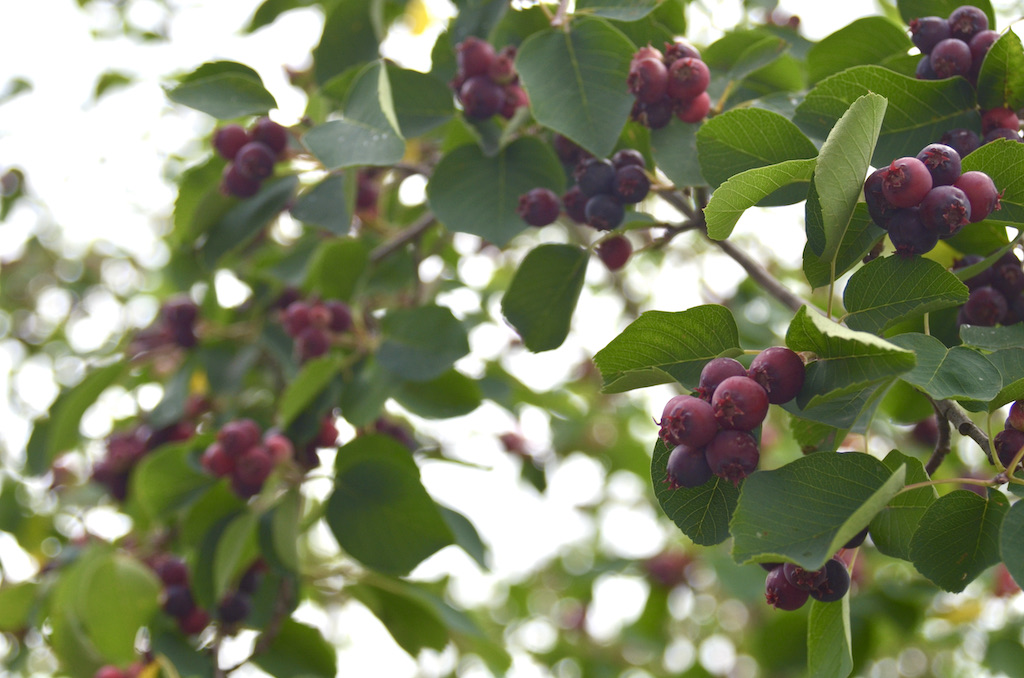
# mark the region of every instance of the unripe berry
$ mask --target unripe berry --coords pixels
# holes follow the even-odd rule
[[[697,123],[704,119],[710,110],[710,98],[707,92],[704,92],[690,100],[681,102],[676,110],[676,116],[683,122],[691,124]]]
[[[705,456],[712,473],[736,484],[755,470],[759,461],[759,451],[757,443],[753,436],[746,431],[732,430],[721,430],[712,440],[705,450]]]
[[[706,364],[702,370],[699,379],[697,394],[701,399],[711,402],[713,394],[719,384],[729,377],[740,376],[746,376],[747,370],[740,362],[732,358],[720,357],[713,359]]]
[[[998,128],[1007,128],[1013,130],[1019,130],[1020,125],[1020,121],[1017,115],[1013,110],[1006,108],[996,108],[984,111],[982,115],[982,131],[985,133]]]
[[[667,91],[668,95],[674,99],[681,100],[690,100],[705,92],[709,84],[710,78],[710,72],[706,64],[698,58],[689,57],[676,60],[669,69]]]
[[[714,392],[711,403],[715,418],[722,428],[749,431],[761,424],[767,414],[769,406],[768,394],[760,384],[745,375],[730,377],[721,382]]]
[[[767,576],[765,587],[765,595],[767,603],[777,609],[792,611],[800,608],[805,604],[809,596],[808,592],[793,586],[785,577],[782,566],[774,568]]]
[[[695,448],[685,445],[677,445],[670,454],[667,463],[667,481],[671,489],[699,487],[709,481],[713,475],[705,457],[705,452],[703,448]]]
[[[113,665],[105,665],[100,668],[93,674],[93,678],[126,678],[126,674],[118,667]]]
[[[712,441],[719,429],[712,406],[708,402],[689,395],[679,395],[670,399],[663,409],[662,417],[659,423],[660,429],[659,435],[669,448],[681,445],[686,445],[692,448],[702,448]]]
[[[554,192],[546,188],[535,188],[520,196],[516,213],[529,225],[539,227],[549,225],[557,219],[560,211],[560,205],[558,197]]]
[[[216,130],[213,137],[213,145],[217,153],[228,160],[233,160],[240,149],[252,140],[248,132],[242,126],[235,124],[230,124]]]
[[[771,347],[764,350],[754,358],[748,371],[748,376],[759,384],[767,392],[769,404],[783,404],[795,398],[802,388],[805,380],[805,369],[803,361],[797,353],[786,347]]]

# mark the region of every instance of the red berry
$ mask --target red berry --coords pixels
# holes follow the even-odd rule
[[[217,439],[223,446],[225,452],[232,457],[236,457],[252,446],[257,444],[261,435],[260,426],[250,419],[241,419],[229,422],[222,427],[217,435]]]
[[[237,458],[234,471],[231,476],[241,484],[247,486],[260,486],[270,474],[274,463],[270,452],[263,445],[254,445]]]
[[[288,132],[285,127],[265,117],[256,121],[251,130],[251,135],[253,140],[264,144],[270,148],[278,158],[285,150],[288,143]]]
[[[315,443],[317,447],[333,447],[337,444],[337,440],[339,433],[335,425],[332,417],[325,417],[322,421]]]
[[[228,454],[222,444],[215,442],[206,449],[201,457],[200,462],[203,467],[211,473],[219,477],[230,475],[234,469],[234,458]]]
[[[209,624],[210,620],[208,613],[196,606],[187,616],[178,619],[178,624],[181,631],[187,635],[193,635],[198,633],[205,629]]]
[[[932,177],[926,165],[920,160],[915,157],[903,157],[895,160],[883,171],[882,180],[882,189],[883,195],[888,203],[897,208],[908,208],[918,205],[932,187]]]
[[[459,97],[463,105],[464,112],[468,117],[476,119],[487,119],[501,111],[505,102],[505,92],[503,87],[484,75],[478,75],[470,78],[463,84],[459,92]]]
[[[529,107],[529,97],[525,90],[518,84],[505,85],[504,94],[504,104],[499,112],[505,119],[511,119],[519,108],[525,108]]]
[[[661,51],[648,44],[648,45],[640,47],[636,53],[632,57],[631,62],[635,62],[640,60],[649,58],[659,60],[663,60],[664,56]]]
[[[1012,402],[1005,424],[1005,428],[1012,428],[1020,431],[1024,431],[1024,401],[1019,400]]]
[[[984,111],[982,115],[982,131],[985,133],[998,128],[1007,128],[1013,130],[1018,130],[1020,126],[1020,121],[1017,115],[1013,110],[1006,108],[996,108]]]
[[[708,402],[689,395],[679,395],[670,399],[664,408],[659,424],[660,428],[659,435],[668,447],[683,445],[693,448],[702,448],[712,441],[719,428],[712,406]]]
[[[627,81],[629,90],[641,103],[654,103],[666,95],[668,83],[668,70],[662,60],[649,58],[648,59],[634,60],[631,64]]]
[[[697,123],[704,119],[710,110],[710,98],[707,92],[703,92],[694,98],[688,101],[682,101],[676,111],[676,116],[683,122],[691,124]]]
[[[298,357],[301,362],[324,355],[330,350],[330,339],[327,334],[323,329],[316,327],[310,327],[303,331],[295,340],[295,347]]]
[[[808,592],[793,586],[786,578],[783,572],[783,566],[779,566],[770,571],[766,578],[765,595],[767,603],[777,609],[790,611],[798,609],[805,604],[809,596]]]
[[[764,350],[755,357],[748,371],[748,376],[759,384],[767,392],[769,404],[783,404],[795,398],[802,388],[805,380],[805,369],[803,361],[797,353],[786,347],[771,347]]]
[[[312,325],[311,313],[311,309],[310,305],[303,301],[295,301],[288,306],[285,311],[283,317],[283,323],[286,331],[291,337],[296,337]]]
[[[701,59],[700,52],[691,44],[683,40],[678,40],[673,43],[665,43],[665,55],[664,59],[667,65],[671,66],[676,60],[684,58],[690,58]]]
[[[968,197],[971,207],[970,223],[975,223],[984,219],[993,211],[999,209],[999,200],[1000,196],[991,178],[983,172],[977,171],[970,171],[962,174],[953,185],[962,190]]]
[[[549,225],[557,219],[560,211],[560,203],[557,195],[548,188],[535,188],[520,196],[516,213],[529,225],[539,227]]]
[[[880,168],[869,175],[864,184],[864,192],[865,202],[868,212],[875,224],[882,228],[887,229],[889,220],[896,209],[886,200],[882,191],[882,183],[885,170]]]
[[[679,59],[674,62],[669,70],[667,92],[670,97],[681,101],[694,99],[707,89],[710,79],[710,72],[706,64],[698,58],[687,57]]]
[[[330,315],[328,326],[331,331],[338,333],[346,332],[352,328],[353,320],[350,307],[346,303],[336,300],[329,300],[323,303]]]
[[[769,407],[768,394],[762,386],[752,379],[744,375],[727,378],[718,385],[713,394],[711,404],[717,422],[724,429],[731,429],[749,431],[761,424],[767,414]]]
[[[578,223],[586,223],[585,207],[588,199],[577,186],[573,186],[562,196],[561,200],[566,213],[569,217]]]
[[[187,585],[188,581],[188,569],[186,564],[181,559],[171,556],[167,556],[159,561],[155,568],[156,573],[165,586],[183,585]]]
[[[94,673],[93,678],[126,678],[126,674],[118,667],[113,665],[105,665],[100,668]]]
[[[265,437],[263,444],[270,455],[274,466],[291,459],[294,455],[294,448],[291,441],[287,437],[280,433],[273,433]]]
[[[632,253],[632,246],[629,240],[624,236],[617,235],[603,241],[596,247],[596,253],[601,260],[610,271],[616,271],[621,269],[627,262]]]
[[[487,75],[493,64],[496,56],[494,48],[489,43],[471,35],[456,46],[456,56],[459,73],[468,79],[477,76]]]
[[[712,440],[705,450],[706,459],[710,468],[714,474],[736,484],[755,470],[759,461],[759,451],[757,443],[753,436],[746,431],[732,430],[721,430]]]
[[[701,399],[711,402],[713,394],[718,385],[726,379],[735,376],[747,376],[747,370],[740,362],[732,358],[721,357],[713,359],[706,364],[700,374],[697,394]]]
[[[242,126],[235,124],[231,124],[217,129],[214,134],[213,139],[213,145],[216,151],[223,157],[229,160],[233,160],[240,149],[252,140],[249,134]]]

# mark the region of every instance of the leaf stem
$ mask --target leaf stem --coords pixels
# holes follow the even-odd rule
[[[370,263],[378,263],[405,245],[415,240],[437,220],[431,212],[427,212],[412,224],[387,241],[372,250],[369,256]]]
[[[974,478],[951,478],[949,479],[941,479],[925,481],[914,483],[904,486],[897,494],[901,494],[908,491],[925,487],[936,486],[944,484],[966,484],[990,487],[997,486],[1002,483],[995,479],[990,480],[986,480]]]

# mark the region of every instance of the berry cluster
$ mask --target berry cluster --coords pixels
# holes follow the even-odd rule
[[[633,55],[627,82],[630,92],[637,98],[631,113],[631,118],[652,129],[662,129],[670,122],[673,114],[683,122],[696,123],[704,119],[710,110],[710,98],[706,91],[710,80],[710,71],[702,60],[698,50],[684,40],[666,44],[664,53],[649,45],[641,48]]]
[[[105,457],[94,464],[92,474],[92,480],[106,487],[107,491],[117,500],[122,501],[126,498],[129,479],[132,471],[142,458],[165,443],[183,441],[192,437],[196,428],[189,415],[195,413],[199,401],[192,399],[186,406],[186,418],[160,429],[154,430],[144,423],[129,430],[112,434],[107,440]]]
[[[1015,324],[1024,320],[1024,298],[1021,294],[1024,289],[1024,272],[1020,261],[1012,251],[1003,255],[990,267],[964,281],[970,291],[970,296],[958,313],[958,324],[989,326]],[[954,270],[963,268],[982,262],[984,257],[972,254],[955,261],[953,266]]]
[[[938,241],[955,235],[967,224],[983,220],[995,209],[999,209],[999,195],[991,178],[983,172],[973,171],[961,173],[961,156],[953,148],[944,144],[929,144],[915,157],[899,157],[889,165],[870,174],[864,184],[864,194],[869,214],[876,224],[887,231],[898,255],[905,257],[923,254],[934,248]]]
[[[614,154],[611,160],[590,157],[582,159],[572,172],[577,183],[561,196],[564,207],[569,217],[579,223],[585,223],[598,230],[604,231],[616,229],[623,221],[625,214],[625,205],[638,203],[648,196],[651,184],[645,169],[646,164],[642,154],[634,149],[622,149]]]
[[[917,79],[934,80],[960,75],[975,83],[985,56],[1000,34],[990,29],[987,16],[980,8],[966,5],[954,10],[947,19],[935,16],[929,16],[911,20],[910,27],[912,41],[923,55],[917,66],[916,75]]]
[[[519,79],[514,67],[516,48],[512,45],[505,46],[498,52],[487,42],[471,36],[456,46],[457,72],[450,84],[468,117],[480,120],[487,119],[498,113],[507,119],[512,118],[517,109],[530,105],[526,91],[519,85]]]
[[[353,326],[352,312],[348,305],[341,301],[335,300],[322,301],[314,299],[309,301],[297,300],[290,303],[283,311],[281,320],[287,333],[293,338],[296,355],[300,362],[326,354],[330,348],[332,335],[348,332]]]
[[[263,180],[271,176],[276,162],[283,156],[288,144],[288,130],[268,118],[261,118],[248,130],[237,124],[231,124],[217,129],[214,134],[213,145],[217,152],[229,161],[222,176],[221,189],[223,193],[241,198],[249,198],[257,193]]]
[[[1012,403],[1004,425],[1004,430],[995,435],[993,442],[993,446],[1003,467],[1008,469],[1019,451],[1024,445],[1024,401],[1018,400]]]
[[[181,560],[172,556],[164,556],[151,565],[163,584],[160,598],[162,609],[177,621],[179,629],[186,635],[194,635],[205,629],[210,624],[210,616],[207,611],[196,605],[191,590],[187,565]]]
[[[850,574],[844,561],[835,555],[819,570],[809,571],[790,563],[767,563],[762,565],[768,572],[765,584],[765,596],[768,604],[777,609],[786,610],[796,610],[803,606],[809,598],[824,602],[835,602],[841,600],[849,590],[851,582]],[[862,542],[864,537],[858,536]],[[848,544],[846,548],[854,548]]]
[[[182,296],[168,300],[162,305],[158,319],[151,326],[137,332],[132,338],[128,351],[129,355],[135,357],[169,347],[178,346],[184,348],[193,348],[197,343],[195,329],[199,308],[191,299]]]
[[[759,443],[751,432],[761,424],[767,414],[770,404],[783,404],[793,399],[803,387],[805,376],[804,363],[798,354],[785,347],[771,347],[758,354],[748,369],[735,359],[722,357],[709,361],[702,370],[695,396],[683,395],[675,396],[665,405],[660,422],[660,438],[671,451],[667,464],[667,481],[672,489],[701,486],[715,475],[737,483],[755,470],[759,461]]]

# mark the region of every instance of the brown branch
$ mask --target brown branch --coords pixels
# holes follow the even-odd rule
[[[713,240],[708,237],[708,240],[717,246],[744,269],[751,278],[757,283],[770,295],[792,311],[796,312],[806,305],[809,309],[817,310],[817,308],[802,299],[787,288],[765,268],[749,256],[733,243],[727,240]]]
[[[703,214],[700,210],[695,209],[686,198],[675,189],[668,190],[657,190],[657,195],[660,197],[685,216],[691,221],[699,223],[702,228],[706,227]]]
[[[994,464],[991,448],[986,433],[971,420],[960,406],[951,400],[933,400],[932,403],[937,413],[955,427],[960,435],[969,437],[975,441],[984,452],[990,464]]]
[[[369,256],[370,263],[378,263],[405,245],[415,240],[425,232],[436,220],[432,212],[427,212],[415,222],[389,240],[372,250]]]
[[[939,467],[951,450],[951,429],[949,420],[936,408],[936,415],[938,431],[938,436],[934,451],[924,469],[930,478]]]

